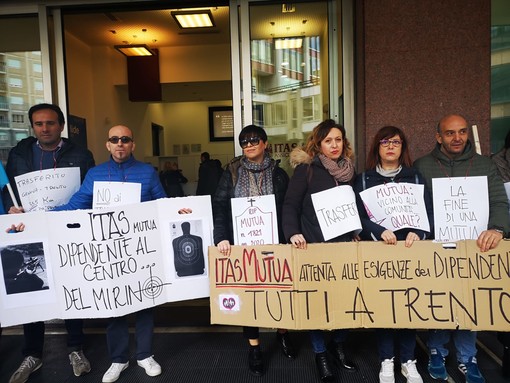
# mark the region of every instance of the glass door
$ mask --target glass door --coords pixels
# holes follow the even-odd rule
[[[242,125],[236,125],[235,137],[243,126],[253,123],[264,128],[269,136],[269,145],[273,158],[281,160],[281,166],[291,173],[288,158],[291,150],[305,141],[308,135],[316,125],[326,118],[333,118],[342,123],[341,119],[343,107],[339,101],[343,98],[336,96],[343,93],[342,79],[342,68],[338,62],[341,33],[337,32],[341,13],[337,11],[337,1],[325,1],[295,2],[291,4],[260,1],[253,1],[247,4],[240,2],[239,9],[239,49],[241,82],[239,92],[242,103]],[[240,154],[240,149],[236,148],[236,154]],[[233,36],[232,41],[237,41]]]

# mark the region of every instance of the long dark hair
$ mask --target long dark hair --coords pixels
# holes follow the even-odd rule
[[[406,167],[412,167],[412,162],[408,147],[407,140],[404,133],[400,128],[393,126],[385,126],[380,128],[373,139],[370,149],[368,153],[366,167],[367,170],[375,169],[378,164],[380,164],[381,159],[379,153],[380,141],[384,139],[389,139],[397,135],[399,136],[402,142],[401,147],[401,154],[399,158],[399,164]]]

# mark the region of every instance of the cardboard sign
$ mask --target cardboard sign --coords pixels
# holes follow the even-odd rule
[[[374,222],[392,231],[396,231],[404,228],[417,229],[425,231],[430,231],[430,225],[428,220],[424,198],[424,185],[409,183],[388,183],[372,187],[360,192],[360,196],[362,199],[369,218]]]
[[[135,203],[139,203],[141,200],[141,183],[127,182],[113,182],[95,181],[93,189],[93,209],[102,209]]]
[[[358,214],[354,192],[351,186],[346,185],[342,185],[321,192],[315,193],[311,195],[312,201],[319,223],[323,236],[326,241],[352,231],[361,232],[361,222]]]
[[[72,196],[80,187],[80,170],[77,166],[67,168],[54,168],[31,172],[15,177],[15,180],[20,199],[25,212],[44,211],[51,210],[56,207],[66,204]]]
[[[167,302],[205,297],[209,295],[209,271],[205,258],[208,246],[212,244],[212,218],[210,196],[163,199],[108,209],[37,213],[0,216],[0,227],[10,227],[14,220],[22,218],[27,228],[21,233],[9,234],[0,229],[0,255],[1,259],[0,288],[0,319],[2,326],[7,326],[56,318],[99,318],[120,316]],[[177,214],[182,207],[192,208],[192,214]]]
[[[275,198],[274,195],[259,196],[242,198],[235,198],[231,199],[232,213],[234,236],[234,243],[237,245],[252,245],[275,244],[279,243],[277,219]]]
[[[450,242],[468,239],[477,239],[482,231],[486,230],[489,218],[489,204],[487,176],[480,176],[478,177],[468,177],[436,178],[432,179],[435,235],[435,240],[439,242]]]
[[[211,276],[211,322],[215,324],[258,326],[272,328],[306,329],[373,328],[459,329],[508,331],[510,320],[510,242],[502,241],[495,250],[481,254],[474,241],[458,241],[453,249],[431,241],[416,241],[411,248],[406,248],[402,240],[395,246],[377,242],[310,244],[306,250],[299,250],[290,245],[244,246],[233,246],[230,257],[225,257],[214,247],[209,248]]]

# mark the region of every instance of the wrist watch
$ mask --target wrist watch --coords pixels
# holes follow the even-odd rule
[[[491,230],[493,230],[499,233],[500,233],[504,238],[505,234],[504,230],[500,227],[496,226],[497,227],[492,227]]]

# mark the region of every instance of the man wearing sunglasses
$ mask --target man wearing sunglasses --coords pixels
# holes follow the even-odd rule
[[[7,174],[15,195],[19,201],[19,195],[14,177],[35,171],[56,168],[79,167],[82,182],[87,173],[95,164],[93,156],[89,150],[77,146],[67,139],[61,137],[65,122],[63,112],[57,105],[44,103],[32,106],[28,111],[29,118],[35,137],[30,136],[20,141],[9,153],[6,169]],[[22,351],[24,359],[18,368],[11,377],[9,383],[15,383],[26,382],[32,373],[42,367],[42,356],[44,341],[45,326],[44,322],[24,323],[24,343]],[[88,373],[91,368],[89,362],[83,353],[82,348],[84,338],[83,329],[83,320],[79,319],[64,320],[68,334],[67,343],[70,362],[76,376]],[[5,210],[12,214],[25,212],[22,207],[16,207],[5,186],[2,194]]]
[[[73,195],[67,205],[59,206],[56,210],[65,210],[88,209],[92,208],[94,194],[94,182],[116,182],[124,184],[137,183],[141,184],[140,202],[149,201],[167,197],[160,182],[159,177],[152,165],[136,160],[133,155],[135,148],[132,130],[120,124],[110,129],[106,143],[106,147],[110,154],[110,159],[90,170],[78,192]],[[123,371],[129,366],[129,336],[127,316],[111,318],[107,331],[107,339],[108,349],[112,363],[110,367],[103,376],[102,383],[108,383],[115,382]],[[161,374],[161,367],[154,359],[152,355],[153,319],[153,309],[149,308],[136,312],[136,354],[137,364],[144,369],[148,376],[156,376]]]

